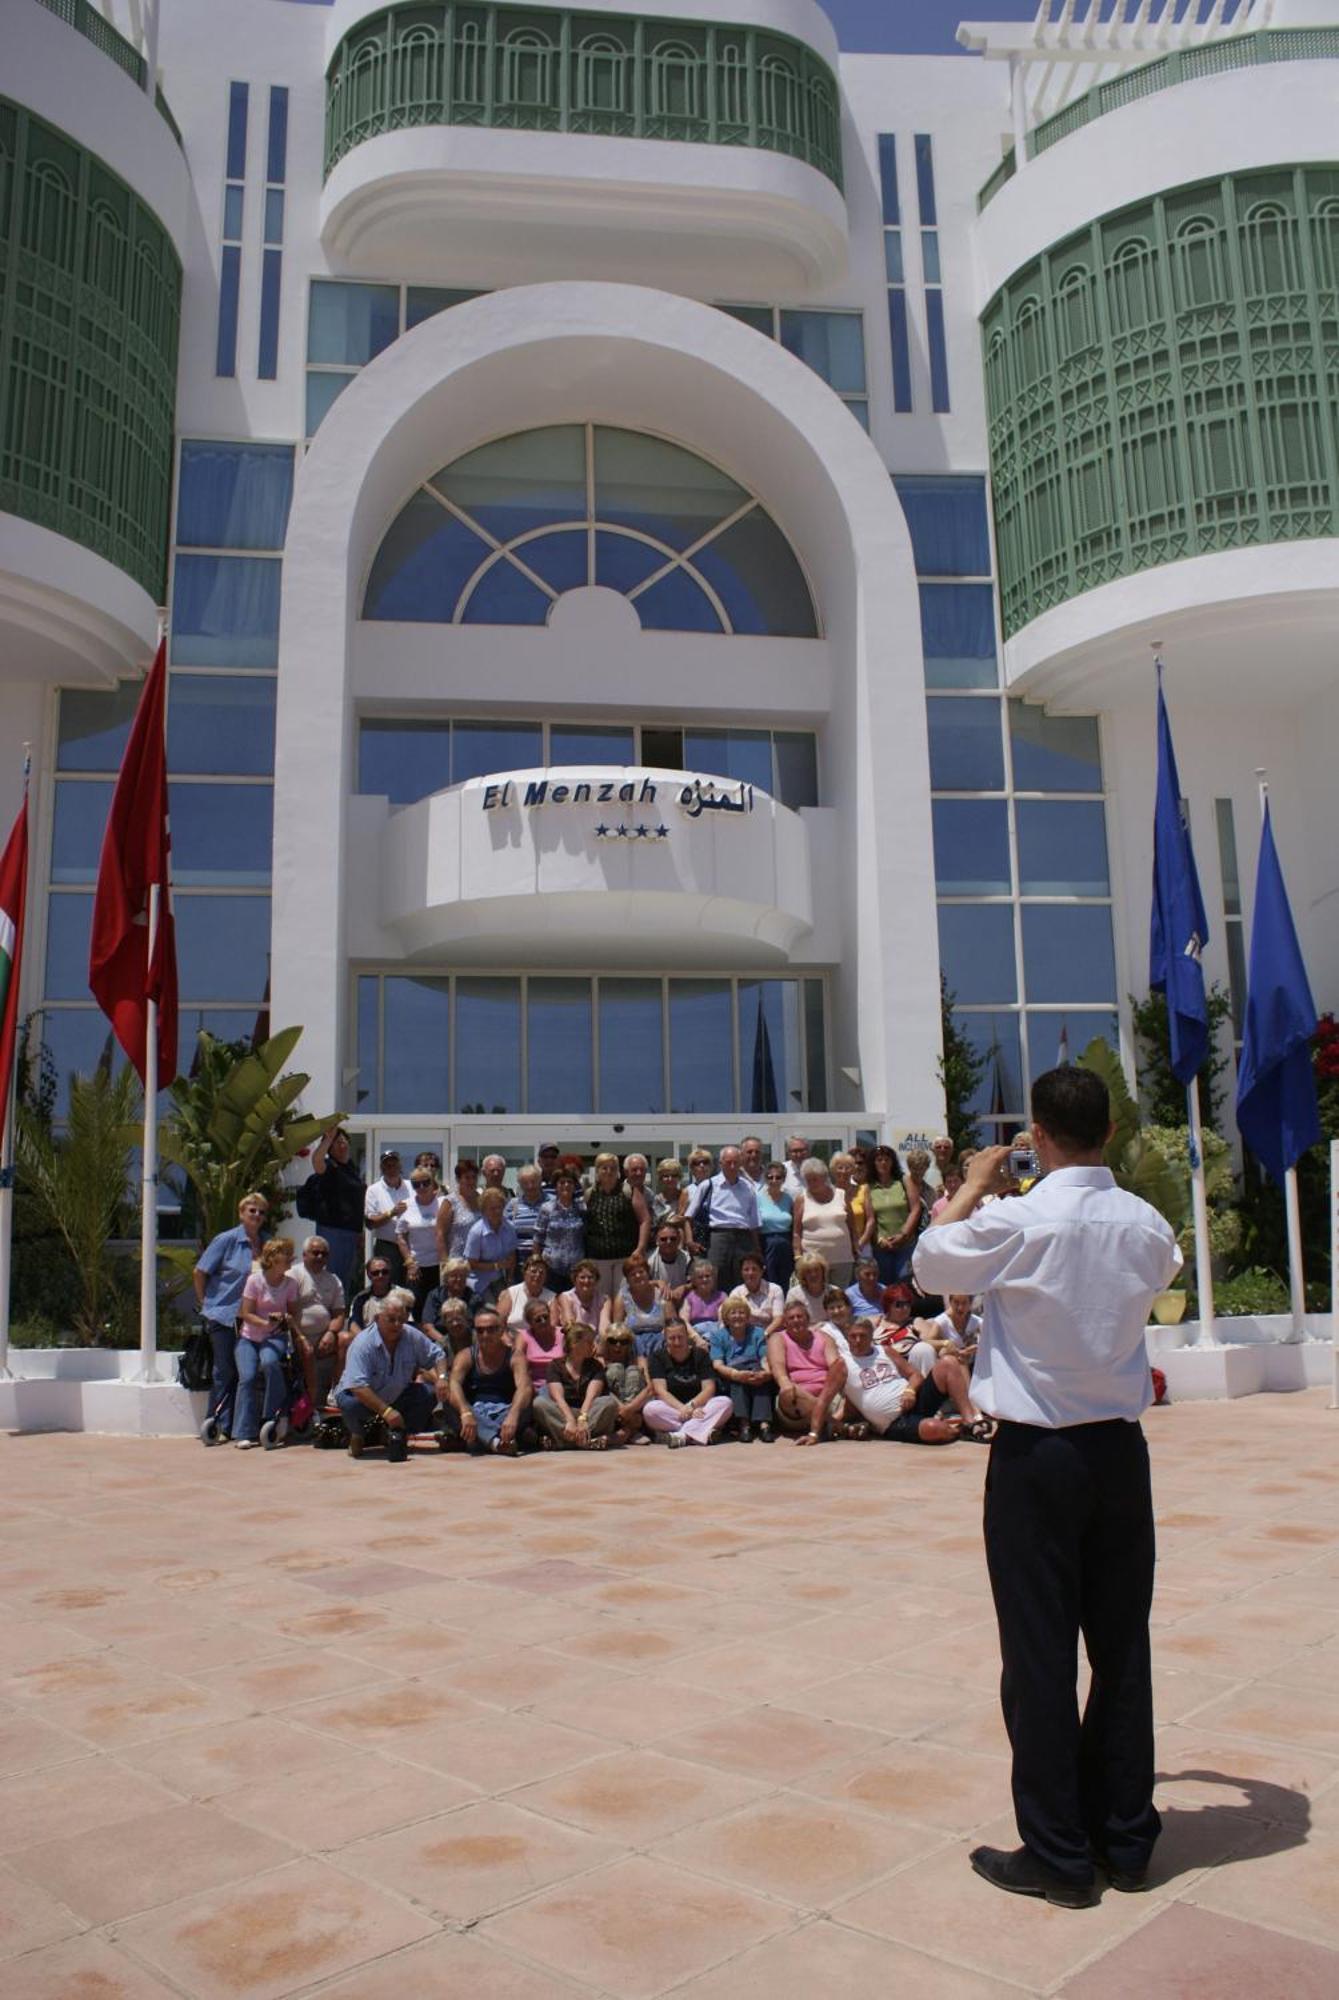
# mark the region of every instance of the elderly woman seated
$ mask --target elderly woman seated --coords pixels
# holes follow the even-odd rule
[[[777,1386],[776,1422],[781,1430],[802,1445],[814,1445],[824,1437],[833,1403],[841,1396],[846,1370],[833,1336],[824,1327],[811,1323],[805,1304],[793,1298],[787,1305],[780,1328],[770,1334],[768,1342],[769,1367]]]
[[[604,1361],[596,1355],[596,1332],[588,1323],[575,1322],[563,1330],[563,1357],[549,1367],[546,1394],[535,1399],[531,1409],[542,1449],[606,1449],[610,1442],[623,1442],[618,1433],[620,1409],[618,1399],[609,1389]]]
[[[809,1254],[796,1259],[793,1284],[786,1296],[785,1305],[797,1302],[804,1306],[811,1323],[818,1324],[826,1320],[825,1294],[828,1288],[828,1269],[825,1260],[818,1254]],[[769,1332],[777,1330],[781,1323],[781,1316],[772,1322]]]
[[[712,1444],[731,1415],[730,1397],[720,1393],[710,1357],[705,1347],[696,1343],[683,1320],[673,1320],[666,1326],[663,1345],[654,1352],[647,1364],[653,1392],[642,1413],[647,1430],[665,1437],[671,1447]]]
[[[740,1442],[751,1442],[756,1434],[760,1441],[772,1443],[775,1436],[772,1425],[777,1388],[768,1363],[765,1331],[752,1317],[747,1301],[732,1293],[721,1309],[720,1324],[710,1336],[710,1355],[715,1376],[728,1394]]]
[[[604,1369],[607,1386],[617,1405],[617,1441],[627,1444],[649,1444],[651,1440],[643,1425],[643,1412],[653,1393],[646,1362],[637,1352],[632,1331],[625,1323],[615,1321],[606,1327],[599,1340],[598,1350]]]

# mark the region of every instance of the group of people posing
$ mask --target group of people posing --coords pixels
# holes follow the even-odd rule
[[[933,1444],[990,1435],[969,1395],[976,1326],[970,1298],[925,1299],[906,1276],[917,1235],[961,1181],[950,1140],[901,1161],[889,1145],[813,1159],[803,1138],[788,1140],[785,1161],[766,1162],[758,1139],[677,1160],[651,1165],[643,1155],[598,1154],[586,1181],[577,1162],[546,1145],[508,1188],[502,1156],[457,1160],[448,1193],[435,1155],[419,1154],[406,1179],[398,1152],[383,1153],[378,1180],[366,1186],[352,1163],[347,1135],[335,1130],[318,1147],[298,1208],[319,1224],[297,1260],[292,1238],[265,1236],[266,1202],[256,1193],[242,1201],[238,1226],[213,1239],[195,1268],[196,1297],[213,1346],[214,1372],[207,1436],[246,1447],[272,1439],[295,1389],[313,1410],[338,1410],[354,1457],[374,1438],[402,1459],[410,1433],[435,1429],[441,1447],[514,1454],[527,1449],[600,1449],[663,1440],[672,1445],[881,1436]],[[372,1233],[362,1288],[349,1296],[364,1227]]]

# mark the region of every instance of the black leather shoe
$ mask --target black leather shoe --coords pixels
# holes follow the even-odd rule
[[[1112,1863],[1101,1851],[1094,1849],[1093,1853],[1095,1864],[1104,1871],[1112,1888],[1122,1893],[1138,1893],[1147,1889],[1148,1883],[1148,1866],[1138,1870],[1123,1868]]]
[[[1088,1908],[1100,1901],[1095,1883],[1080,1884],[1060,1876],[1044,1866],[1025,1846],[1009,1852],[983,1846],[970,1851],[969,1860],[973,1870],[994,1886],[1012,1893],[1043,1898],[1049,1903],[1062,1908]]]

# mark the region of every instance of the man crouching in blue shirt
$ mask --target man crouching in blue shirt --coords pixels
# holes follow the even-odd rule
[[[383,1302],[372,1325],[358,1334],[349,1347],[342,1379],[335,1398],[349,1435],[349,1452],[354,1459],[363,1456],[369,1420],[379,1416],[388,1430],[387,1455],[389,1462],[402,1462],[407,1458],[409,1434],[431,1429],[435,1409],[448,1383],[443,1349],[408,1322],[406,1305],[394,1295]],[[421,1372],[432,1372],[437,1392],[417,1379]]]

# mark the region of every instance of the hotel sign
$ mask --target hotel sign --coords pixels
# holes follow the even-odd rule
[[[698,820],[707,814],[748,815],[756,809],[754,787],[748,784],[722,785],[715,780],[695,777],[678,786],[647,777],[626,780],[593,776],[554,781],[550,779],[500,780],[486,783],[480,799],[485,814],[515,808],[526,810],[588,806],[609,807],[608,817],[593,828],[597,839],[668,840],[671,829],[659,816],[672,805],[687,820]]]

